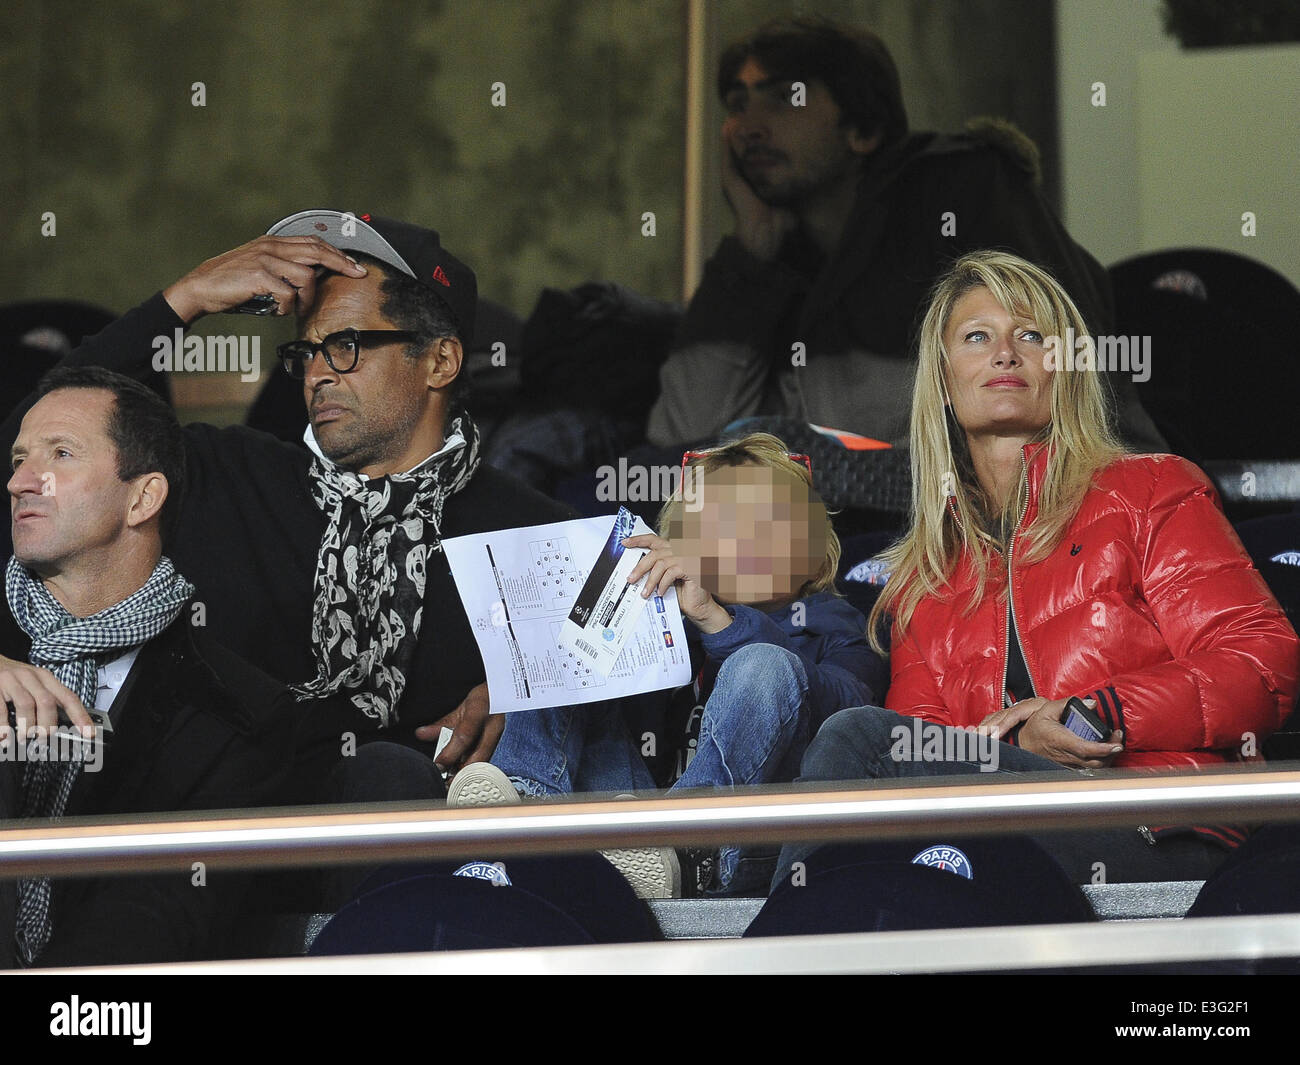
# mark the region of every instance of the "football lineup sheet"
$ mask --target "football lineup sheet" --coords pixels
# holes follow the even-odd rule
[[[622,537],[652,532],[641,519],[622,509],[619,514],[444,539],[443,547],[483,659],[493,713],[587,703],[680,686],[690,682],[691,671],[683,624],[674,589],[642,600],[640,584],[627,587],[626,576],[644,550],[621,547]]]

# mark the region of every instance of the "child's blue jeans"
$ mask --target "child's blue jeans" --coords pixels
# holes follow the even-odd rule
[[[696,753],[672,791],[696,788],[726,788],[792,780],[813,733],[806,670],[799,655],[772,644],[750,644],[732,653],[723,663],[703,713]],[[491,760],[524,792],[538,797],[576,792],[630,792],[655,788],[641,755],[642,749],[660,737],[629,735],[616,702],[508,714],[505,731]],[[741,854],[738,848],[726,847],[720,855],[720,881],[724,888],[731,883]]]

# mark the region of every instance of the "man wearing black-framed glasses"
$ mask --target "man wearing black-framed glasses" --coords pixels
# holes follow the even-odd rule
[[[307,366],[318,351],[331,369],[338,373],[350,373],[356,369],[360,359],[362,344],[372,349],[399,342],[410,342],[419,339],[419,335],[411,331],[391,329],[361,331],[349,328],[328,335],[318,343],[310,341],[291,341],[277,346],[277,352],[287,373],[296,380],[304,380]]]
[[[280,347],[281,364],[301,383],[310,423],[304,438],[310,452],[247,428],[185,427],[191,490],[179,514],[168,552],[196,586],[210,633],[297,691],[302,701],[303,784],[320,783],[344,756],[326,796],[343,802],[440,795],[442,782],[431,760],[442,726],[455,733],[438,762],[448,769],[489,757],[502,730],[502,718],[490,718],[481,660],[440,546],[443,537],[565,519],[567,509],[479,461],[478,431],[456,394],[465,349],[473,335],[477,297],[474,272],[445,250],[436,231],[348,211],[302,211],[276,223],[266,235],[207,261],[85,344],[65,360],[140,374],[151,350],[150,336],[166,335],[206,314],[242,309],[297,316],[297,339]],[[5,425],[11,438],[25,405]]]

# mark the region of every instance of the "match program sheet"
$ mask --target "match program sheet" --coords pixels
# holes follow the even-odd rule
[[[444,539],[443,547],[484,662],[493,713],[589,703],[685,685],[691,680],[689,656],[675,590],[641,600],[640,585],[615,588],[645,551],[621,547],[623,537],[652,532],[642,520],[621,509],[619,514]],[[620,644],[615,655],[579,636],[575,628],[593,629],[601,644]],[[594,619],[610,616],[598,629]]]

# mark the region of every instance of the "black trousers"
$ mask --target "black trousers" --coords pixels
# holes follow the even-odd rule
[[[359,746],[354,756],[341,758],[328,778],[320,800],[324,804],[348,805],[390,802],[439,802],[446,799],[446,790],[437,766],[430,758],[415,749],[387,741],[375,741]],[[323,870],[320,880],[320,904],[326,912],[335,912],[351,898],[356,888],[379,866],[373,864]]]
[[[798,782],[823,781],[941,782],[936,778],[992,779],[1048,773],[1060,778],[1066,772],[1060,764],[1009,744],[987,740],[980,749],[993,757],[928,758],[909,741],[917,734],[916,719],[871,706],[842,710],[826,720],[804,755]],[[1028,834],[1051,855],[1076,884],[1206,879],[1227,857],[1227,851],[1197,836],[1166,838],[1153,845],[1136,827],[1086,829]],[[819,844],[792,844],[783,848],[772,887],[789,877],[791,868]],[[942,728],[946,751],[971,753],[976,749],[968,732],[956,737],[958,730],[926,723],[926,737],[936,735],[928,730]]]

